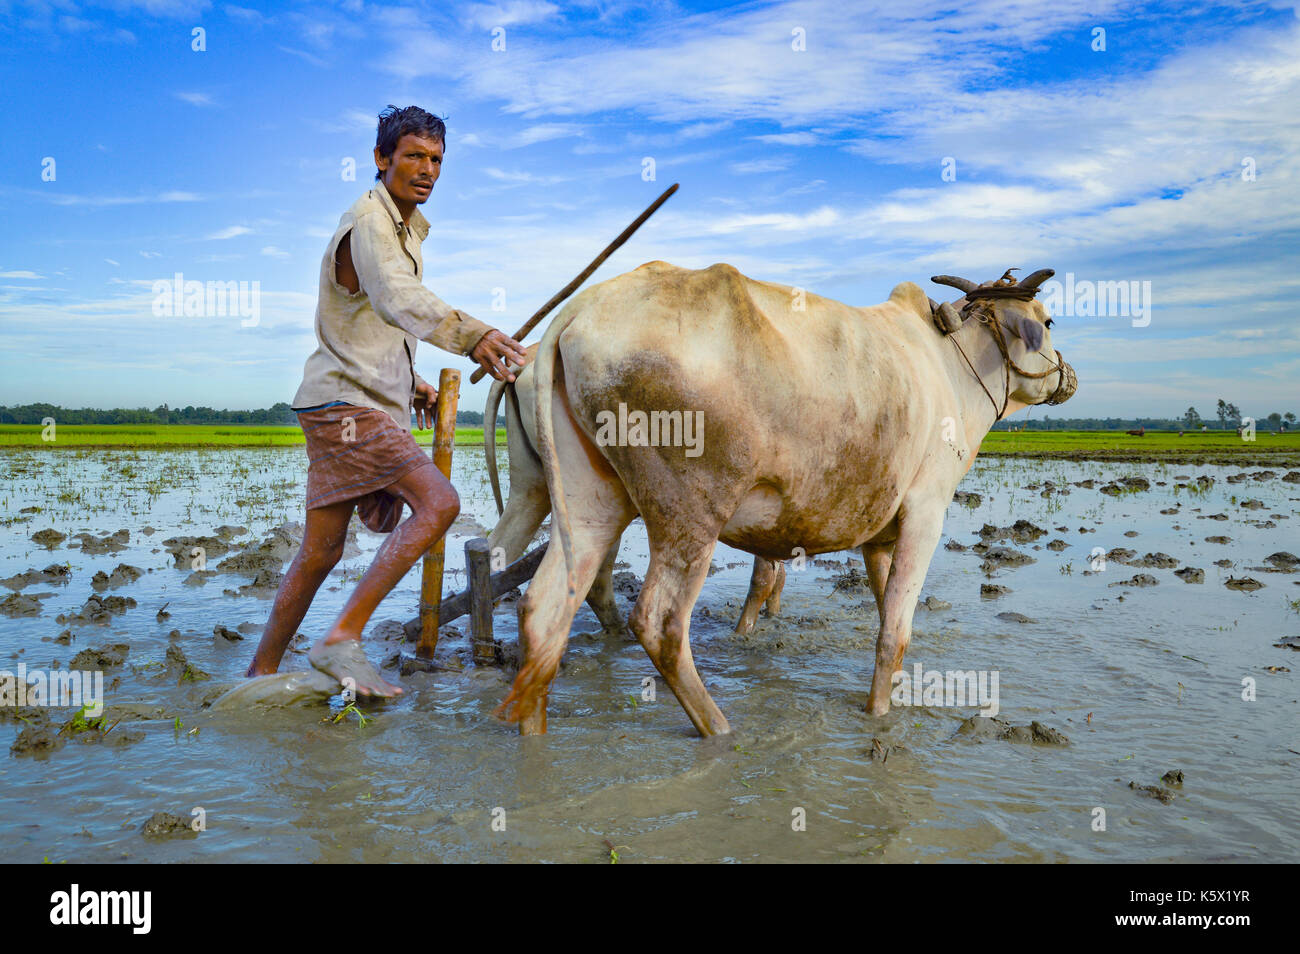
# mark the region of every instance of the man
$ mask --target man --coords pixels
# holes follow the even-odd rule
[[[248,676],[273,674],[319,587],[341,557],[353,508],[372,532],[391,533],[333,624],[308,653],[311,665],[339,680],[351,677],[359,694],[393,697],[403,691],[382,678],[360,648],[361,631],[376,607],[428,548],[445,533],[460,511],[458,494],[409,433],[412,401],[420,428],[431,426],[436,390],[414,372],[413,357],[419,339],[474,360],[497,380],[514,381],[508,362],[527,363],[522,344],[445,303],[422,284],[421,244],[430,227],[416,207],[427,201],[438,178],[445,148],[444,122],[418,107],[389,107],[380,114],[375,154],[377,184],[344,214],[322,260],[315,328],[320,347],[306,361],[303,379],[292,403],[305,434],[309,461],[304,542],[283,579]],[[399,525],[403,502],[411,508],[412,515]]]

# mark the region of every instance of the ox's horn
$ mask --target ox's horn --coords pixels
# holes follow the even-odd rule
[[[934,321],[941,331],[946,334],[951,334],[959,330],[963,324],[961,316],[955,307],[951,303],[943,302],[932,308]]]
[[[938,275],[931,278],[932,282],[957,288],[963,292],[967,293],[979,287],[977,283],[963,278],[947,275]]]
[[[1039,270],[1024,278],[1018,283],[1017,288],[1023,291],[1036,292],[1040,285],[1054,275],[1054,270],[1050,268],[1045,268]]]

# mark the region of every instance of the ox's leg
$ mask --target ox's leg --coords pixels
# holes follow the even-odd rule
[[[780,615],[781,607],[781,597],[786,580],[786,566],[785,561],[775,561],[775,577],[771,591],[766,601],[766,608],[769,616],[775,616]]]
[[[618,539],[616,539],[603,560],[587,593],[586,602],[598,618],[605,633],[621,633],[624,628],[624,622],[615,600],[612,580],[613,568],[618,552]]]
[[[502,707],[519,723],[521,735],[537,735],[546,733],[546,708],[549,689],[566,646],[576,607],[566,599],[567,584],[564,556],[558,543],[548,549],[519,606],[519,636],[523,660],[510,695]],[[622,532],[635,514],[624,493],[619,493],[626,509],[596,508],[594,493],[588,500],[588,511],[574,521],[572,542],[575,562],[575,590],[581,594],[591,585],[606,555],[616,544]],[[566,493],[571,478],[566,474]],[[601,491],[606,498],[614,495]]]
[[[876,661],[867,708],[870,714],[880,716],[889,712],[893,674],[901,668],[903,656],[911,636],[912,621],[925,576],[942,533],[944,506],[923,499],[914,504],[905,500],[899,518],[899,532],[883,593],[882,623],[876,650]],[[883,561],[878,557],[868,557],[868,568],[875,562],[878,570]]]
[[[695,667],[689,643],[690,614],[707,576],[716,540],[711,534],[707,540],[677,541],[664,547],[651,540],[651,556],[645,582],[629,621],[632,629],[700,734],[706,737],[730,732],[729,724],[706,690]]]
[[[885,592],[893,560],[894,543],[882,544],[866,543],[861,547],[868,575],[869,583],[876,602],[882,630],[885,622]]]
[[[561,396],[557,396],[553,420],[555,447],[561,466],[565,498],[570,517],[575,593],[586,594],[601,567],[637,513],[622,482],[604,457],[577,429]],[[557,540],[546,552],[519,606],[519,636],[523,660],[510,693],[499,711],[519,723],[521,735],[545,734],[547,697],[567,641],[577,603],[567,599],[567,576],[563,551]]]
[[[780,582],[784,584],[784,564],[760,556],[755,556],[747,598],[735,628],[737,634],[747,634],[754,628],[762,605],[773,597],[774,589],[776,602],[779,610],[779,589],[777,589],[778,569],[780,567]]]

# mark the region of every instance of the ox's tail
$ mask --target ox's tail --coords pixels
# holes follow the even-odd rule
[[[572,606],[576,605],[575,564],[572,543],[572,532],[554,438],[553,409],[554,375],[559,348],[559,338],[580,312],[574,308],[562,313],[551,323],[539,346],[534,367],[536,402],[537,451],[543,465],[553,512],[552,536],[559,538],[566,569],[567,598]]]
[[[497,432],[496,421],[501,397],[506,387],[510,386],[506,382],[494,380],[489,392],[484,414],[484,429],[485,461],[496,506],[499,516],[503,513],[504,509],[497,464]]]
[[[552,523],[551,544],[558,538],[565,563],[567,604],[565,617],[570,618],[576,609],[577,599],[571,524],[567,508],[559,462],[555,447],[552,405],[559,338],[580,312],[577,308],[560,313],[551,324],[539,345],[534,364],[536,407],[537,451],[542,462],[552,507]],[[510,692],[495,713],[508,721],[519,721],[522,712],[533,711],[539,698],[544,701],[549,685],[548,661],[532,657],[518,671]]]

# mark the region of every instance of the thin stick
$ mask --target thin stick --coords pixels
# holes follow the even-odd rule
[[[559,304],[572,294],[603,262],[627,241],[637,230],[679,187],[679,183],[674,183],[648,207],[574,279],[553,297],[527,321],[513,337],[516,341],[520,341],[548,314]],[[477,383],[487,372],[480,366],[471,376],[470,383]]]

